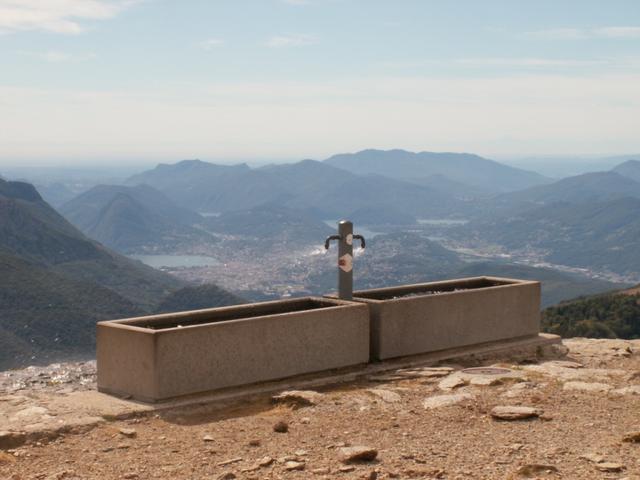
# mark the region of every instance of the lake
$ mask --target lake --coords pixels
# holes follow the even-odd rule
[[[157,268],[167,267],[167,268],[190,267],[212,266],[221,264],[216,258],[207,256],[187,255],[130,255],[130,258],[140,261],[152,267]]]

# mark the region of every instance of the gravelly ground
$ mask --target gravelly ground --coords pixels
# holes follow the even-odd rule
[[[584,365],[584,369],[550,362],[539,366],[503,365],[513,368],[513,378],[504,378],[497,384],[452,372],[448,377],[433,376],[427,371],[406,372],[406,377],[371,380],[324,391],[315,405],[301,408],[272,404],[269,398],[220,411],[203,408],[169,412],[163,415],[104,424],[86,433],[64,435],[46,444],[29,445],[0,453],[0,479],[111,479],[130,478],[191,479],[240,478],[432,478],[455,479],[559,478],[569,479],[616,478],[640,479],[640,444],[622,441],[627,432],[640,431],[640,389],[640,356],[640,342],[629,342],[574,340],[565,343],[571,348],[571,357]],[[523,405],[544,410],[543,418],[515,421],[494,420],[489,411],[497,405]],[[366,445],[379,451],[376,461],[344,465],[337,456],[344,445]],[[450,406],[428,409],[422,405],[426,398],[467,392],[472,397]],[[272,428],[278,420],[288,423],[288,433],[278,433]],[[286,471],[286,462],[297,462],[302,470]],[[444,380],[461,385],[449,390],[439,384]],[[268,456],[275,461],[261,468],[256,463]],[[135,429],[134,437],[125,436],[120,429]],[[451,382],[460,376],[463,382]],[[546,468],[527,467],[536,464]]]

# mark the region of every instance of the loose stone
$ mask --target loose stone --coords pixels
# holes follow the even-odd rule
[[[273,426],[273,430],[278,433],[287,433],[289,428],[287,422],[283,421],[279,421]]]
[[[623,465],[615,463],[606,462],[604,463],[599,463],[595,465],[596,469],[603,472],[620,472],[625,468]]]
[[[290,391],[286,391],[272,397],[272,401],[275,403],[283,403],[292,405],[295,407],[313,406],[320,402],[324,394],[309,390],[305,391],[297,390],[292,390]]]
[[[541,410],[535,408],[522,406],[496,406],[491,411],[491,416],[496,419],[509,421],[536,418],[542,414]]]
[[[274,462],[274,459],[273,458],[269,456],[266,456],[262,458],[256,463],[261,467],[266,467],[270,465]]]
[[[364,446],[353,446],[351,447],[344,447],[339,449],[338,452],[339,458],[342,463],[363,462],[374,461],[378,454],[378,451],[375,449],[370,447]]]
[[[285,463],[284,468],[289,471],[297,471],[304,470],[305,468],[305,463],[301,462],[294,461],[290,461]]]
[[[131,428],[121,428],[119,431],[120,434],[124,436],[129,438],[133,438],[136,437],[137,433],[135,429]]]
[[[624,442],[635,443],[640,443],[640,431],[635,431],[633,432],[626,433],[623,439]]]

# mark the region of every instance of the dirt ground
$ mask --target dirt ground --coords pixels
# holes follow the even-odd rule
[[[0,479],[237,479],[368,478],[472,479],[547,478],[580,479],[640,479],[640,441],[627,441],[634,432],[640,432],[640,342],[576,340],[565,341],[576,364],[551,361],[538,365],[499,365],[511,369],[508,375],[463,374],[455,364],[452,372],[429,369],[415,369],[371,378],[351,385],[327,389],[312,397],[313,405],[274,404],[269,397],[222,410],[211,407],[190,408],[104,424],[84,433],[63,435],[50,441],[24,445],[16,449],[0,451]],[[538,410],[532,419],[510,421],[493,418],[490,411],[497,406],[529,406]],[[343,447],[364,446],[377,450],[377,459],[346,464],[341,457]],[[286,433],[273,430],[277,422],[284,422],[286,428]]]

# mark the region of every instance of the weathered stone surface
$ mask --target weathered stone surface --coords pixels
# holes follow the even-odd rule
[[[323,394],[310,390],[291,390],[282,392],[279,394],[272,397],[272,401],[275,403],[284,403],[299,407],[312,406],[317,404],[323,399]]]
[[[640,395],[640,385],[633,385],[625,387],[624,387],[617,389],[611,390],[610,393],[614,395]]]
[[[305,463],[301,462],[293,461],[289,461],[285,463],[284,468],[289,471],[297,471],[304,470],[305,468]]]
[[[467,381],[462,378],[457,374],[452,374],[439,382],[438,387],[442,390],[446,391],[450,391],[456,388],[466,385]]]
[[[17,447],[23,444],[26,440],[26,435],[22,432],[0,431],[0,449],[9,449]]]
[[[502,394],[503,397],[509,398],[513,398],[522,397],[523,395],[531,393],[531,391],[537,388],[539,386],[535,383],[531,382],[521,382],[515,384]]]
[[[429,410],[439,408],[456,405],[465,401],[471,400],[475,397],[469,393],[460,393],[458,394],[440,395],[438,396],[430,397],[424,400],[423,405],[424,408]]]
[[[538,464],[528,464],[522,466],[517,469],[517,474],[522,477],[529,478],[533,478],[538,477],[542,474],[553,474],[558,472],[558,468],[552,465]]]
[[[136,437],[137,433],[135,429],[131,428],[121,428],[119,431],[120,434],[128,438],[132,438]]]
[[[602,462],[604,463],[597,463],[595,466],[596,469],[603,472],[620,472],[625,469],[624,465],[623,465],[616,463],[606,462]]]
[[[579,456],[580,459],[584,459],[594,463],[600,463],[605,461],[605,458],[601,455],[593,453],[588,453]]]
[[[597,382],[589,382],[572,381],[566,382],[563,386],[563,390],[572,391],[597,392],[607,392],[613,388],[611,385]]]
[[[257,465],[261,467],[266,467],[270,465],[274,462],[274,459],[273,458],[269,456],[266,456],[257,461]]]
[[[344,447],[339,449],[338,452],[339,460],[344,463],[361,462],[366,462],[375,460],[379,452],[375,449],[367,446],[353,446],[351,447]]]
[[[288,432],[289,427],[287,422],[281,420],[281,421],[276,422],[273,427],[273,430],[278,433],[284,433]]]
[[[636,431],[632,432],[629,432],[624,435],[623,440],[624,442],[635,443],[640,443],[640,431]]]
[[[509,421],[536,418],[540,416],[543,412],[539,409],[531,407],[521,406],[496,406],[491,411],[491,416],[496,419]]]
[[[401,396],[397,393],[393,391],[379,388],[369,389],[368,388],[367,392],[379,398],[387,403],[397,403],[401,401]]]

